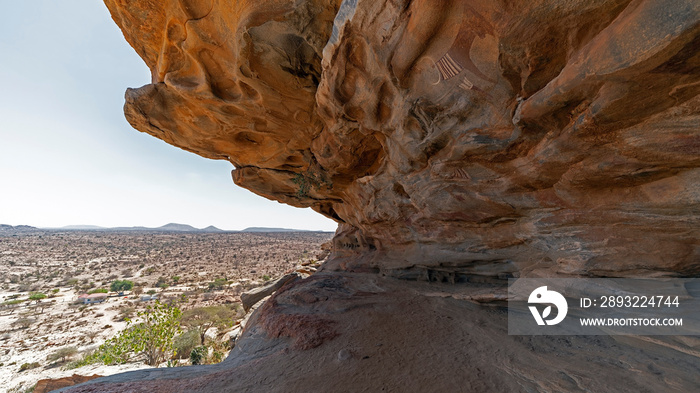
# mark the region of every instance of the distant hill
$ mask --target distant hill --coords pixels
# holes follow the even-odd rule
[[[233,231],[223,230],[214,226],[209,226],[199,229],[187,224],[170,223],[154,228],[141,226],[123,227],[105,227],[93,225],[72,225],[56,228],[38,228],[25,225],[15,226],[0,224],[0,232],[22,232],[46,230],[69,231],[98,231],[121,232],[177,232],[212,233],[235,232],[260,233],[300,232],[324,232],[322,231],[317,231],[287,228],[263,227],[250,227],[246,228],[241,231]]]
[[[0,224],[0,232],[3,233],[8,233],[29,232],[36,231],[40,230],[38,228],[26,225],[19,225],[15,226],[4,224]]]
[[[167,232],[196,232],[209,233],[224,232],[224,231],[214,226],[209,226],[205,228],[199,229],[189,225],[174,223],[168,223],[168,224],[155,228],[141,226],[125,227],[104,227],[92,225],[71,225],[58,228],[43,228],[45,229],[74,231],[106,231],[123,232],[127,231],[144,232],[148,231]]]
[[[108,228],[92,225],[69,225],[67,226],[62,227],[59,229],[70,230],[103,230]]]
[[[151,228],[140,226],[136,226],[132,227],[118,227],[106,228],[102,230],[111,231],[151,231],[155,230],[155,228]]]
[[[171,223],[167,224],[157,228],[153,228],[156,230],[165,231],[191,232],[195,232],[200,230],[196,228],[189,225],[183,224]]]
[[[245,229],[244,229],[240,232],[311,232],[308,230],[293,229],[283,228],[279,228],[257,227],[250,227]]]

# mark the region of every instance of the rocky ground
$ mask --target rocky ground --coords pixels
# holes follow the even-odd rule
[[[117,366],[91,365],[67,371],[63,364],[47,361],[47,356],[61,348],[76,347],[80,354],[96,348],[107,339],[114,336],[127,325],[123,318],[143,309],[148,302],[142,302],[138,294],[157,293],[161,300],[187,295],[187,301],[180,307],[184,309],[217,304],[238,304],[242,291],[260,286],[284,273],[322,257],[321,244],[329,240],[331,234],[311,233],[259,233],[191,234],[146,233],[69,232],[30,231],[0,236],[0,299],[0,328],[0,391],[24,391],[40,379],[65,377],[76,373],[82,375],[106,375],[148,367],[140,362]],[[127,279],[136,283],[134,290],[121,297],[114,293],[103,303],[84,305],[74,303],[78,295],[98,288],[109,288],[109,284],[116,279]],[[30,291],[48,294],[47,298],[36,301],[27,301]],[[37,363],[38,367],[20,371],[21,365]],[[311,273],[314,269],[307,266],[301,270]],[[26,300],[16,304],[12,300]]]
[[[95,380],[63,391],[74,393],[126,391],[131,392],[488,392],[693,392],[700,390],[700,340],[689,336],[680,341],[673,337],[585,336],[511,336],[507,334],[507,314],[502,303],[479,304],[471,300],[497,288],[492,284],[456,284],[399,280],[370,273],[322,272],[283,287],[253,314],[229,358],[217,365],[136,371]]]

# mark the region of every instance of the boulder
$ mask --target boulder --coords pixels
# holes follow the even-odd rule
[[[91,376],[85,376],[74,374],[72,376],[54,379],[42,379],[37,382],[33,390],[34,393],[47,393],[54,390],[76,385],[102,376],[95,374]]]
[[[295,272],[286,275],[270,282],[263,286],[252,289],[241,294],[241,300],[243,307],[246,312],[260,300],[270,295],[287,283],[300,279],[300,275]]]

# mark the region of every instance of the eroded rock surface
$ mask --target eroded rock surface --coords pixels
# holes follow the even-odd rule
[[[645,337],[577,336],[508,336],[506,313],[498,307],[484,307],[464,299],[485,289],[477,285],[466,286],[402,281],[369,273],[330,272],[317,274],[284,287],[256,312],[229,357],[218,365],[141,370],[110,376],[64,391],[72,393],[106,392],[158,393],[181,392],[563,392],[693,392],[700,388],[698,379],[700,340],[690,336],[677,343],[672,337],[655,337],[651,343]]]
[[[269,1],[182,0],[178,1],[105,0],[116,22],[152,71],[153,84],[127,91],[125,113],[133,127],[205,157],[231,161],[235,183],[256,193],[295,206],[310,207],[340,223],[334,256],[347,258],[342,268],[377,268],[403,275],[434,266],[470,275],[477,265],[482,274],[638,276],[699,274],[700,125],[700,4],[694,0],[536,1],[281,0]]]

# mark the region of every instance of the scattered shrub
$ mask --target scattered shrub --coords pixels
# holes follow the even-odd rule
[[[221,330],[232,325],[236,312],[225,306],[220,305],[216,306],[200,307],[184,311],[182,315],[182,322],[184,326],[188,326],[191,330],[195,330],[199,332],[200,336],[200,344],[204,344],[205,334],[211,328],[215,327]]]
[[[166,288],[169,286],[167,282],[167,278],[163,276],[159,277],[155,285],[156,287],[161,288]]]
[[[71,346],[69,347],[64,347],[57,350],[52,353],[47,357],[47,361],[51,362],[55,362],[60,360],[63,363],[77,354],[78,351],[76,347]]]
[[[198,346],[191,351],[189,358],[192,365],[198,365],[203,364],[208,355],[208,348],[205,346]]]
[[[98,289],[93,289],[88,291],[87,293],[89,294],[100,293],[108,293],[109,291],[107,289],[103,288],[96,288]]]
[[[87,331],[86,333],[85,331],[85,336],[90,339],[90,343],[92,344],[93,343],[95,338],[99,335],[99,331]]]
[[[7,306],[19,304],[25,301],[27,301],[23,299],[12,299],[14,300],[9,300],[4,302],[0,304],[0,306]]]
[[[223,360],[223,356],[224,356],[222,352],[214,350],[208,360],[208,363],[211,364],[219,363]]]
[[[94,351],[90,351],[83,353],[80,359],[67,363],[64,367],[64,369],[69,370],[85,366],[91,364],[95,363],[95,360],[93,356]]]
[[[200,336],[198,331],[194,329],[185,332],[174,338],[174,343],[175,357],[179,359],[185,359],[189,357],[191,353],[194,348],[201,344],[200,340]]]
[[[217,278],[213,281],[208,284],[208,289],[211,290],[219,290],[224,289],[222,288],[230,283],[224,278]]]
[[[11,323],[14,326],[18,326],[21,328],[25,329],[29,328],[33,323],[34,325],[35,320],[30,318],[24,317],[23,317]]]
[[[39,292],[31,292],[29,295],[29,300],[38,302],[42,299],[46,298],[47,296],[46,294]]]
[[[32,369],[40,367],[40,365],[38,362],[34,362],[32,363],[25,363],[20,366],[19,372],[21,372]]]
[[[131,318],[135,312],[135,308],[130,306],[125,306],[127,307],[123,307],[119,310],[119,314],[115,315],[116,316],[112,319],[116,322],[119,322],[124,321]]]

